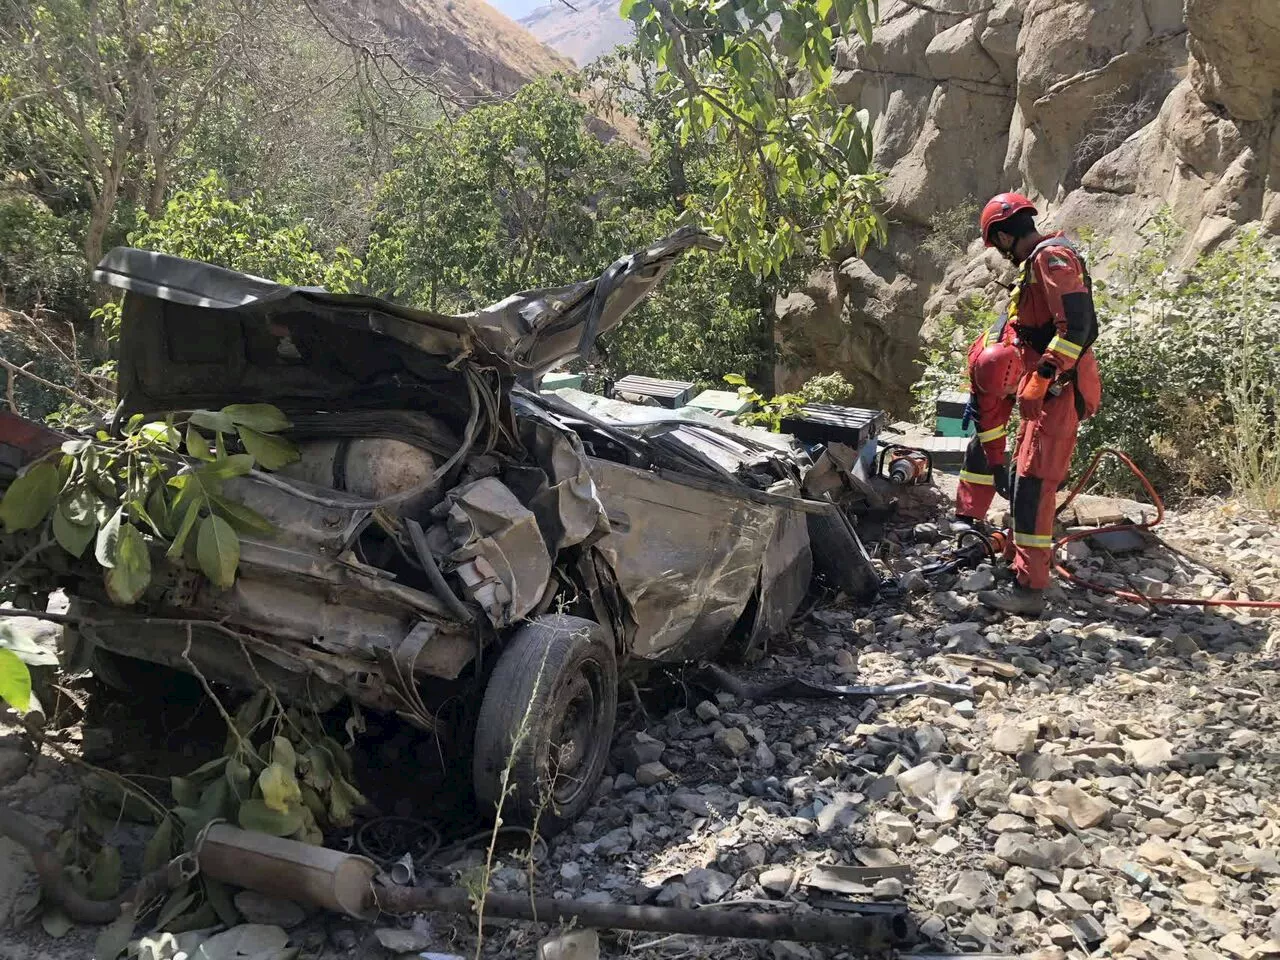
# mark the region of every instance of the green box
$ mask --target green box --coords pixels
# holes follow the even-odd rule
[[[975,431],[972,422],[967,430],[962,427],[963,418],[945,417],[937,417],[935,435],[941,437],[949,437],[956,438],[972,436]]]
[[[541,381],[539,390],[543,392],[569,388],[581,390],[584,379],[582,375],[561,371],[553,371],[544,375]]]
[[[689,406],[704,410],[717,416],[728,417],[735,417],[750,410],[753,406],[750,402],[742,399],[736,392],[716,390],[708,390],[701,393],[690,402]]]

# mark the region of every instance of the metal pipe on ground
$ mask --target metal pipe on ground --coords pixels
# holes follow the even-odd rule
[[[847,947],[878,949],[908,940],[912,927],[906,915],[834,916],[812,913],[799,915],[608,904],[494,893],[485,896],[484,917],[554,924],[576,922],[577,926],[602,929],[622,929],[712,937],[842,944]],[[395,915],[427,911],[460,914],[473,914],[472,894],[463,888],[428,888],[378,887],[374,893],[379,909]]]
[[[285,895],[294,900],[359,919],[370,920],[376,917],[372,893],[373,880],[378,871],[377,865],[367,858],[322,847],[244,830],[216,821],[206,829],[195,845],[202,874],[214,879],[274,896]]]

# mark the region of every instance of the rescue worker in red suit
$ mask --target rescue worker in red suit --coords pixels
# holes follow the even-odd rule
[[[1079,424],[1099,411],[1102,385],[1092,346],[1098,334],[1091,280],[1081,255],[1061,233],[1043,235],[1036,229],[1034,205],[1024,196],[1008,192],[991,199],[980,216],[983,241],[1023,269],[1004,315],[972,345],[969,356],[971,395],[966,417],[976,423],[976,434],[967,450],[957,503],[958,516],[982,522],[996,492],[1012,501],[1014,586],[979,594],[979,600],[990,608],[1037,617],[1044,608],[1044,591],[1049,583],[1056,494],[1068,475]],[[1020,416],[1014,475],[1011,479],[1005,461],[1006,427],[1016,401]]]

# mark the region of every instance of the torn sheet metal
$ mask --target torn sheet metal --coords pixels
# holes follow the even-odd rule
[[[713,688],[726,691],[745,700],[814,699],[849,697],[866,699],[879,697],[894,698],[904,696],[928,696],[955,702],[975,699],[975,693],[971,685],[948,683],[931,679],[883,685],[831,685],[814,683],[795,677],[760,683],[751,683],[734,676],[719,666],[709,663],[704,665],[702,672],[704,680]]]
[[[759,650],[770,640],[786,632],[792,616],[808,591],[813,571],[813,561],[808,536],[806,515],[797,511],[781,511],[778,523],[764,553],[756,614],[746,649],[750,651]],[[770,492],[783,492],[787,485],[780,485],[783,489],[776,489]],[[791,496],[792,490],[784,491]]]
[[[538,466],[534,468],[515,466],[507,470],[506,479],[521,501],[534,512],[548,547],[554,553],[569,547],[593,542],[609,532],[607,513],[591,474],[589,462],[579,436],[566,431],[538,408],[516,400],[520,410],[519,430],[521,442]]]
[[[645,249],[619,259],[598,277],[560,288],[525,291],[468,314],[449,316],[358,294],[334,294],[317,287],[287,286],[213,265],[124,246],[108,252],[94,272],[95,281],[127,291],[120,342],[119,389],[126,412],[217,407],[234,402],[260,401],[307,409],[388,381],[408,369],[429,370],[428,357],[446,361],[433,374],[447,380],[447,363],[479,353],[509,376],[539,374],[591,348],[595,337],[616,325],[659,283],[681,255],[691,249],[717,249],[721,242],[694,228],[682,228]]]
[[[461,581],[466,595],[481,606],[495,627],[504,627],[530,614],[544,594],[552,569],[552,561],[534,513],[522,504],[506,485],[490,476],[451,490],[446,501],[432,512],[443,522],[433,527],[429,537],[434,551],[445,541],[450,548],[443,552],[451,570]]]
[[[591,464],[609,517],[611,532],[596,545],[607,558],[638,623],[632,649],[636,656],[671,661],[695,659],[714,654],[742,614],[758,584],[763,555],[782,513],[775,507],[746,500],[730,492],[701,489],[662,478],[650,472],[594,459]]]

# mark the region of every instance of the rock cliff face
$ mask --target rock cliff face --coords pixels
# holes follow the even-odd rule
[[[1184,0],[1129,0],[887,0],[873,45],[853,39],[840,49],[838,81],[841,98],[868,107],[875,117],[876,163],[887,172],[885,189],[892,226],[889,247],[817,272],[806,288],[780,301],[778,389],[792,388],[813,374],[838,369],[864,389],[864,399],[902,412],[908,406],[921,327],[949,311],[968,292],[994,291],[1009,269],[977,243],[947,263],[924,251],[932,217],[1007,189],[1021,189],[1037,201],[1046,223],[1070,231],[1088,225],[1109,238],[1116,253],[1140,246],[1138,231],[1166,203],[1188,232],[1187,256],[1218,245],[1243,223],[1258,222],[1271,232],[1280,229],[1280,8],[1278,0]]]

